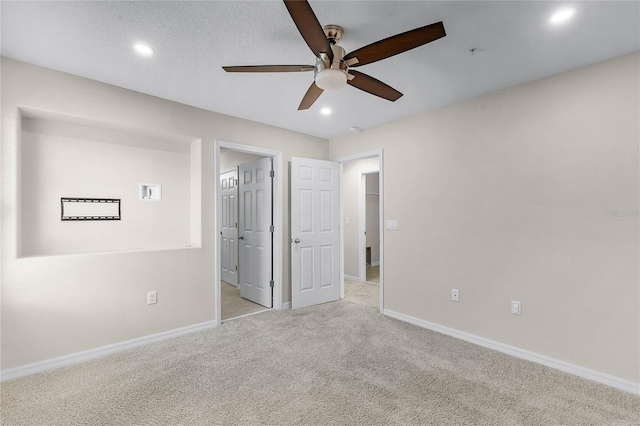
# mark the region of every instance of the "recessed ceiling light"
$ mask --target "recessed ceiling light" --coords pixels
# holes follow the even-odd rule
[[[320,110],[321,114],[327,116],[331,114],[332,110],[330,108],[326,107],[325,107]]]
[[[563,9],[553,14],[549,20],[550,23],[555,24],[565,22],[572,18],[576,11],[576,9],[570,8],[566,8],[568,9]]]
[[[150,56],[154,54],[154,49],[147,45],[141,43],[137,43],[132,47],[140,54],[144,56]]]

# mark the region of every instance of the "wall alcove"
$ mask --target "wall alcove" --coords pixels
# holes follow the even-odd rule
[[[199,177],[192,169],[192,164],[198,164],[202,153],[200,140],[183,136],[157,134],[153,135],[104,123],[87,122],[82,120],[29,111],[21,111],[20,154],[20,257],[119,251],[173,249],[200,246],[200,219],[191,209],[199,204]],[[61,221],[61,198],[86,198],[120,199],[121,220]],[[140,198],[140,183],[155,182],[162,185],[163,198],[155,203],[142,202]]]

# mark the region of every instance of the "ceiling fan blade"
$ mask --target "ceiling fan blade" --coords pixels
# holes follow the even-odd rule
[[[347,81],[348,84],[366,92],[393,102],[400,98],[403,94],[382,82],[366,74],[353,70],[349,70],[349,73],[355,77]]]
[[[375,62],[404,52],[423,45],[446,36],[445,30],[442,22],[438,22],[390,37],[371,44],[356,50],[346,55],[343,59],[346,61],[353,58],[357,58],[357,62],[349,66],[355,67]]]
[[[297,72],[314,71],[314,65],[252,65],[250,66],[223,66],[222,68],[227,72]]]
[[[330,61],[333,61],[333,52],[322,27],[307,0],[284,0],[285,5],[300,33],[316,57],[320,57],[320,53],[325,53],[328,57]]]
[[[323,92],[323,89],[320,88],[313,82],[307,91],[302,100],[299,106],[298,110],[305,110],[310,108]]]

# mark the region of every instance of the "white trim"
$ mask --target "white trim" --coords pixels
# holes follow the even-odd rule
[[[379,266],[380,264],[380,262],[378,261],[372,261],[371,266]]]
[[[344,279],[352,281],[358,282],[362,281],[359,278],[354,276],[344,274]]]
[[[389,310],[384,310],[383,314],[390,317],[416,325],[430,330],[456,338],[487,348],[519,358],[549,367],[612,387],[634,394],[640,395],[640,383],[634,382],[616,377],[580,366],[562,361],[543,355],[464,332],[403,314]]]
[[[379,313],[384,311],[384,257],[384,225],[385,221],[384,214],[384,155],[383,149],[379,149],[379,188],[378,186],[379,193],[379,236],[380,240],[379,249],[379,270],[380,302]]]
[[[262,310],[246,314],[241,315],[236,317],[229,318],[222,320],[221,321],[222,324],[229,321],[246,317],[251,316],[273,310],[272,308],[265,308]]]
[[[338,159],[333,160],[339,163],[343,163],[350,162],[363,159],[378,157],[382,155],[382,149],[375,150],[357,154],[336,158]]]
[[[379,189],[379,230],[380,242],[379,246],[380,252],[380,294],[379,313],[384,311],[384,212],[384,176],[383,172],[384,156],[384,152],[382,148],[377,150],[371,151],[338,158],[334,160],[340,164],[339,172],[339,176],[341,188],[340,205],[341,214],[340,239],[341,266],[340,289],[341,298],[344,298],[344,280],[354,277],[344,276],[344,228],[342,225],[344,222],[344,215],[342,198],[343,163],[370,158],[378,157]],[[359,278],[354,281],[360,281]]]
[[[275,172],[273,194],[275,207],[274,208],[274,223],[275,227],[274,236],[274,279],[275,283],[274,290],[274,299],[273,308],[276,310],[282,310],[283,298],[283,282],[284,278],[283,271],[283,265],[284,259],[283,250],[284,228],[285,226],[283,216],[284,205],[283,196],[283,188],[285,171],[283,165],[283,155],[280,151],[277,155],[273,156],[274,163],[273,167]]]
[[[176,337],[206,330],[218,326],[217,320],[213,320],[150,335],[121,342],[75,353],[26,365],[5,370],[0,373],[0,382],[11,380],[30,375],[59,368],[65,366],[76,364],[134,348]]]
[[[282,311],[283,277],[283,230],[284,226],[283,219],[283,184],[284,180],[283,157],[282,152],[268,149],[216,140],[214,152],[214,166],[219,176],[220,170],[220,152],[221,148],[273,158],[272,166],[275,174],[273,184],[274,239],[273,248],[273,276],[274,280],[273,301],[273,309]],[[220,267],[220,240],[219,235],[221,227],[220,200],[220,179],[216,179],[215,190],[214,235],[216,236],[214,245],[216,255],[214,275],[214,280],[216,304],[216,319],[219,325],[221,322],[221,291],[220,284],[221,278]]]
[[[290,302],[286,302],[282,304],[281,309],[282,310],[291,310],[292,308],[292,303]]]
[[[352,277],[347,278],[347,277],[344,273],[344,225],[344,216],[343,193],[343,163],[338,163],[339,173],[340,197],[339,195],[340,225],[339,227],[340,231],[340,258],[339,262],[340,274],[340,299],[344,299],[345,295],[345,291],[344,284],[345,279],[352,279]]]

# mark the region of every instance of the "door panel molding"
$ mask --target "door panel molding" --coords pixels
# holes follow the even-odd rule
[[[340,198],[339,163],[322,160],[292,157],[291,162],[291,175],[290,179],[291,191],[291,265],[292,305],[293,309],[339,300],[340,296],[340,217],[339,206]]]
[[[238,228],[239,238],[242,242],[240,253],[240,263],[239,284],[241,297],[269,308],[272,308],[272,291],[270,285],[272,277],[272,258],[273,236],[270,230],[273,218],[272,213],[273,209],[272,188],[270,173],[272,169],[272,157],[266,157],[239,165],[239,176],[241,176],[239,190],[241,194],[239,206],[241,221]]]
[[[238,287],[238,230],[237,226],[238,218],[238,200],[237,183],[238,173],[237,168],[233,168],[220,174],[221,196],[221,232],[220,230],[221,242],[220,252],[221,260],[221,280]]]

